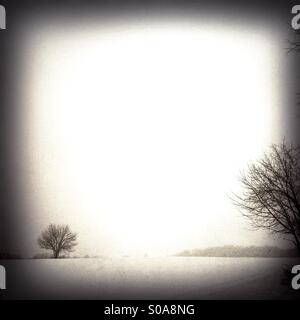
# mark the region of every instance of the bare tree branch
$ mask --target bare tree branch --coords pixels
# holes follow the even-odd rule
[[[241,173],[240,179],[243,189],[240,195],[234,194],[232,199],[234,203],[255,229],[265,229],[273,233],[279,234],[287,236],[288,240],[292,241],[300,252],[300,148],[288,145],[284,142],[279,145],[272,145],[270,152],[257,162],[250,165],[245,173]]]
[[[76,242],[77,238],[77,234],[71,232],[68,225],[60,225],[50,224],[47,229],[43,231],[41,235],[38,239],[38,243],[41,248],[48,250],[52,250],[54,258],[58,258],[62,251],[71,252],[77,244]]]

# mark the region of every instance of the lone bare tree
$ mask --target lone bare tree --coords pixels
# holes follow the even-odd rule
[[[272,145],[270,153],[264,155],[264,157],[255,164],[250,165],[246,173],[242,173],[240,178],[243,189],[240,195],[234,195],[233,200],[236,206],[239,207],[243,215],[250,220],[253,227],[257,229],[266,229],[272,233],[279,234],[288,240],[293,242],[300,254],[300,148],[287,144],[284,142],[279,145]]]
[[[60,225],[50,224],[42,233],[38,239],[38,243],[41,248],[48,250],[52,250],[54,258],[59,258],[61,251],[72,252],[77,243],[76,244],[77,234],[70,231],[69,225]]]

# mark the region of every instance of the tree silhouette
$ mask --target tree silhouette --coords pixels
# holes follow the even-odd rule
[[[234,195],[233,200],[235,204],[241,211],[244,216],[249,219],[253,227],[257,229],[265,229],[273,233],[279,234],[294,244],[300,254],[300,151],[299,147],[295,147],[284,142],[279,145],[272,145],[270,154],[264,154],[264,157],[255,164],[251,164],[246,173],[242,173],[240,178],[243,189],[240,195]]]
[[[42,233],[38,239],[38,243],[41,248],[48,250],[52,250],[54,258],[59,258],[59,256],[62,251],[71,252],[77,244],[76,241],[77,237],[77,233],[72,233],[68,225],[60,225],[50,224]]]

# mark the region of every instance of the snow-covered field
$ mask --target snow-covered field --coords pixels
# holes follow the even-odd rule
[[[136,258],[125,257],[118,258],[106,258],[77,259],[23,260],[0,261],[6,267],[7,275],[7,288],[3,298],[56,299],[156,299],[280,299],[288,298],[288,287],[282,285],[283,270],[284,266],[297,264],[297,260],[293,259],[267,258],[218,258],[196,257]]]

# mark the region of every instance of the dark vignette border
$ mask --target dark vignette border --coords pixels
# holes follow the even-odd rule
[[[11,252],[17,254],[14,250],[14,244],[20,242],[24,239],[22,224],[22,210],[18,201],[22,196],[18,183],[19,176],[16,167],[14,151],[10,144],[15,138],[14,134],[18,129],[14,121],[16,111],[14,104],[18,83],[17,69],[23,61],[18,60],[18,48],[19,34],[23,27],[24,17],[48,14],[74,16],[79,14],[100,13],[111,17],[116,13],[143,15],[144,14],[151,16],[152,12],[164,12],[175,11],[180,14],[186,14],[200,12],[204,9],[212,15],[219,15],[221,19],[225,18],[240,21],[246,20],[257,21],[266,21],[266,23],[278,23],[283,28],[288,40],[294,38],[296,33],[290,26],[291,14],[291,7],[298,2],[282,0],[274,2],[265,0],[257,1],[245,1],[231,0],[227,1],[215,0],[186,0],[143,1],[95,0],[19,0],[1,0],[0,4],[5,6],[7,13],[7,30],[0,30],[0,140],[0,175],[1,179],[0,200],[0,252]],[[300,90],[298,83],[300,74],[299,62],[300,56],[292,52],[287,54],[287,58],[291,61],[287,72],[295,85],[288,89],[285,100],[287,104],[285,112],[286,112],[294,141],[300,142],[300,131],[298,127],[300,119],[300,108],[297,95]],[[17,282],[18,276],[12,270],[11,282]],[[6,298],[14,298],[7,293]]]

